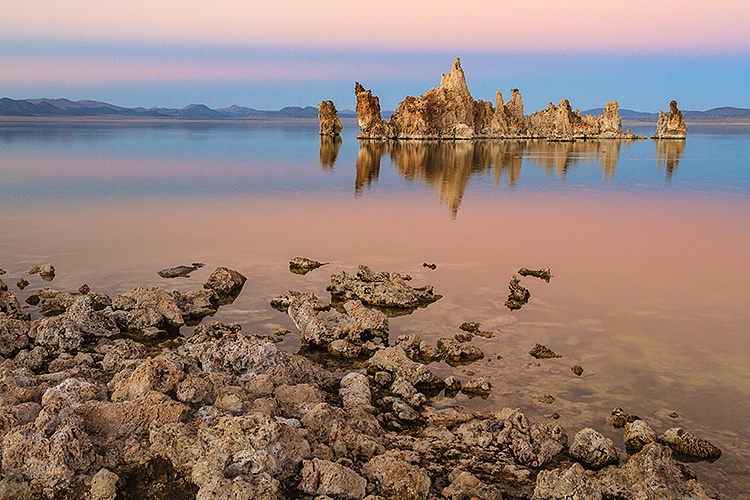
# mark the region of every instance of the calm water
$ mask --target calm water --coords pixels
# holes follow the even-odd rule
[[[458,402],[487,412],[503,406],[519,407],[536,420],[556,411],[570,436],[589,425],[612,437],[622,451],[622,434],[605,421],[615,405],[644,418],[658,433],[678,425],[712,441],[725,452],[719,462],[693,465],[700,479],[732,497],[750,496],[750,139],[750,126],[692,126],[686,142],[596,142],[576,143],[516,142],[361,144],[355,139],[357,123],[347,121],[341,141],[320,141],[316,123],[203,123],[77,124],[0,122],[0,267],[9,272],[1,278],[22,298],[49,283],[23,273],[34,264],[52,262],[58,270],[52,287],[68,290],[87,282],[93,290],[116,294],[143,285],[185,290],[199,288],[210,271],[221,265],[239,270],[250,278],[237,302],[220,310],[215,319],[242,323],[244,331],[267,334],[276,326],[295,330],[288,317],[267,305],[270,298],[287,290],[314,291],[323,298],[330,274],[356,270],[358,264],[411,275],[415,286],[430,283],[445,298],[410,315],[391,319],[391,339],[413,332],[431,341],[458,333],[462,321],[478,321],[496,337],[471,341],[487,354],[484,360],[461,368],[432,364],[434,371],[467,380],[471,373],[488,377],[494,386],[488,400],[459,398]],[[533,297],[523,309],[513,312],[504,307],[509,279],[521,267],[551,267],[552,281],[523,278]],[[332,263],[303,277],[288,272],[287,261],[298,255]],[[186,279],[166,280],[156,275],[159,269],[199,261],[207,265]],[[526,353],[538,341],[564,356],[538,362]],[[281,346],[295,352],[300,342],[289,334]],[[32,285],[21,293],[12,285],[23,275]],[[536,402],[540,393],[556,397],[552,405]],[[581,378],[569,371],[576,363],[586,370]],[[665,409],[681,415],[676,421],[663,415]],[[654,127],[632,128],[647,136]],[[424,262],[438,264],[435,271],[422,267]]]

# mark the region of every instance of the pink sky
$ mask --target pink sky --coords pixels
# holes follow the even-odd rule
[[[133,0],[116,2],[81,0],[6,0],[0,18],[0,33],[5,37],[170,42],[311,47],[426,50],[600,51],[750,50],[750,3],[745,0],[716,0],[710,3],[679,0],[628,0],[624,2],[609,2],[598,0],[572,0],[500,1],[380,0],[376,2],[329,0],[280,0],[266,1],[216,0],[210,2],[193,0]]]

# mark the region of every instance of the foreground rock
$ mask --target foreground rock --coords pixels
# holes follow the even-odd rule
[[[333,101],[329,100],[323,100],[318,106],[318,112],[320,135],[334,137],[339,135],[342,129],[342,125]]]
[[[655,134],[651,137],[654,139],[685,139],[687,130],[682,112],[677,107],[677,102],[673,99],[670,103],[670,109],[669,114],[660,111]]]
[[[407,278],[403,277],[398,273],[379,272],[374,274],[368,266],[360,265],[355,276],[345,272],[331,276],[331,285],[326,288],[331,294],[333,299],[338,301],[359,300],[364,304],[387,309],[407,310],[425,306],[440,299],[442,296],[433,293],[433,288],[430,284],[415,289],[407,284]]]
[[[578,110],[574,111],[567,99],[561,100],[559,107],[550,103],[548,108],[525,117],[521,93],[516,89],[511,89],[511,99],[505,103],[501,92],[496,92],[494,108],[493,103],[472,99],[460,61],[456,58],[449,73],[442,75],[439,87],[431,89],[419,97],[408,96],[400,103],[388,123],[381,118],[378,98],[359,84],[355,83],[356,108],[360,129],[359,139],[412,139],[543,138],[553,140],[600,139],[629,139],[639,138],[623,131],[617,100],[606,103],[603,115],[591,116],[581,116]]]

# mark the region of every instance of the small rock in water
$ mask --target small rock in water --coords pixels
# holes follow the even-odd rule
[[[39,267],[38,273],[40,277],[46,281],[52,281],[55,276],[55,269],[53,265],[49,264],[44,264]]]
[[[560,358],[563,356],[556,353],[545,346],[540,344],[536,344],[529,352],[530,355],[538,359],[556,358]]]
[[[83,295],[87,295],[91,291],[89,286],[85,283],[79,287],[78,292]]]
[[[462,342],[462,343],[471,341],[473,338],[473,334],[467,332],[465,333],[460,333],[455,335],[454,337],[457,341]]]
[[[484,398],[488,396],[491,390],[492,385],[489,381],[482,377],[478,377],[469,380],[465,383],[461,389],[463,393],[470,396],[473,395],[478,395]]]
[[[527,303],[530,297],[530,292],[524,286],[520,285],[520,281],[517,276],[513,275],[509,283],[509,292],[508,299],[505,303],[505,306],[512,310],[517,310]]]
[[[188,277],[190,273],[198,269],[201,266],[194,266],[196,265],[188,266],[183,265],[164,269],[158,271],[159,276],[165,278]]]
[[[40,300],[41,300],[39,296],[35,294],[31,295],[25,299],[25,302],[30,305],[35,306],[39,304]]]
[[[36,265],[34,266],[32,266],[27,272],[27,274],[36,274],[40,272],[40,266]]]
[[[555,398],[551,395],[547,394],[543,394],[536,397],[537,401],[538,401],[545,404],[551,404],[555,402]]]
[[[24,290],[29,284],[29,282],[23,278],[22,278],[17,281],[16,285],[20,290]]]
[[[580,365],[576,365],[571,367],[571,370],[575,375],[580,376],[583,374],[584,370]]]
[[[292,273],[299,274],[303,275],[309,272],[327,264],[328,263],[323,263],[303,257],[295,257],[289,260],[289,268]]]
[[[708,441],[697,436],[681,428],[670,428],[661,436],[660,441],[673,450],[689,457],[701,460],[714,460],[719,458],[722,453],[720,449]]]
[[[525,268],[520,268],[518,274],[524,277],[529,276],[536,277],[544,280],[547,282],[549,282],[552,275],[551,274],[550,268],[545,268],[537,270],[533,270]]]
[[[646,445],[653,442],[657,442],[658,438],[656,434],[644,420],[636,420],[632,422],[625,424],[624,443],[626,449],[631,452],[636,452],[641,450]]]
[[[428,268],[432,270],[435,270],[437,267],[437,265],[433,263],[427,264],[429,263],[423,263],[423,267]]]
[[[6,271],[5,270],[0,268],[0,275],[2,275],[6,274]]]
[[[494,337],[494,333],[489,331],[478,331],[474,333],[476,334],[474,335],[485,338],[492,338]]]
[[[476,333],[480,330],[481,324],[477,322],[463,322],[458,328],[466,332],[472,333]]]
[[[619,407],[615,407],[612,411],[610,416],[610,420],[615,428],[623,428],[627,423],[631,423],[636,420],[640,420],[639,416],[627,414],[623,409]]]

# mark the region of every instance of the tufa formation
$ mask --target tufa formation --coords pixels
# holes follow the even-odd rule
[[[318,106],[318,114],[320,125],[320,135],[334,137],[339,135],[342,129],[342,125],[333,101],[329,100],[323,100]]]
[[[651,137],[654,139],[686,139],[686,125],[682,113],[677,107],[677,102],[673,99],[670,103],[670,111],[668,115],[664,111],[660,111],[657,126],[656,133]]]

